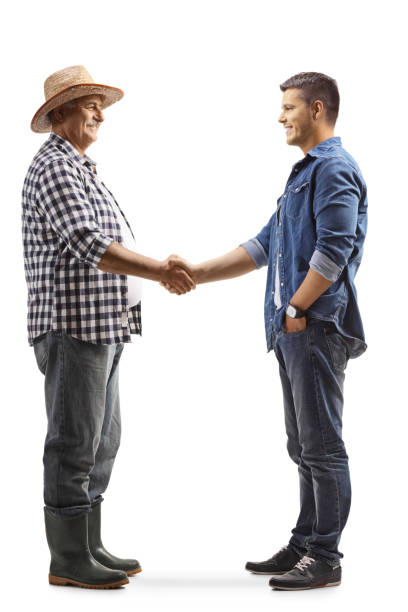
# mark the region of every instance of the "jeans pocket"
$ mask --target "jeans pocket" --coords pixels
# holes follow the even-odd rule
[[[331,328],[324,328],[324,332],[330,355],[333,368],[336,370],[344,371],[346,368],[349,356],[346,344],[342,337],[340,333],[335,330]]]
[[[285,331],[284,329],[283,334],[283,335],[287,337],[292,336],[297,336],[303,334],[308,331],[308,327],[306,324],[306,326],[304,329],[291,332]]]
[[[48,339],[46,335],[36,342],[34,342],[33,346],[38,368],[42,374],[45,374],[48,358]]]

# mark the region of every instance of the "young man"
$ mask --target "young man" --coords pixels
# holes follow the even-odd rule
[[[299,467],[301,512],[288,544],[265,562],[247,562],[246,569],[255,573],[273,574],[269,584],[276,589],[294,590],[339,585],[341,580],[339,541],[349,513],[351,494],[348,459],[342,437],[343,385],[348,359],[361,355],[366,349],[354,281],[361,259],[367,224],[367,202],[365,182],[355,161],[342,147],[340,138],[333,135],[339,107],[339,95],[336,81],[323,74],[310,72],[295,75],[280,86],[283,92],[282,111],[279,120],[285,131],[287,144],[300,147],[304,156],[292,169],[284,191],[270,220],[257,236],[224,256],[194,266],[177,256],[170,257],[170,266],[182,266],[198,284],[235,277],[268,264],[265,304],[265,325],[268,350],[274,349],[278,362],[283,392],[285,420],[289,455]]]

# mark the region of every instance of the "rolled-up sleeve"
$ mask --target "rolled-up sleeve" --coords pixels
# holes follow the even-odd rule
[[[262,266],[266,265],[268,260],[267,255],[261,243],[255,238],[253,238],[239,245],[240,246],[246,249],[246,250],[254,262],[257,268],[261,268]]]
[[[274,217],[276,213],[274,213],[269,221],[255,237],[239,245],[246,249],[249,255],[250,255],[258,269],[268,264],[269,249],[271,225]]]
[[[92,267],[97,268],[100,260],[113,240],[105,235],[98,226],[94,210],[87,196],[84,183],[78,176],[76,169],[67,161],[58,159],[46,164],[39,178],[37,201],[39,208],[43,213],[51,227],[65,243],[74,256]]]
[[[359,204],[361,197],[360,183],[357,171],[344,160],[337,158],[331,158],[324,161],[317,172],[316,181],[316,188],[313,203],[313,210],[316,223],[316,242],[315,249],[309,263],[310,267],[332,282],[338,279],[352,254],[356,238]]]

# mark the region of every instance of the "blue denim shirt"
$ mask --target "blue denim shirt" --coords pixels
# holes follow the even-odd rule
[[[264,308],[266,337],[268,351],[272,349],[272,332],[277,333],[283,329],[286,306],[303,281],[310,267],[332,282],[331,286],[313,303],[307,311],[311,317],[333,322],[346,340],[350,357],[357,357],[365,351],[366,346],[363,327],[358,306],[354,278],[361,262],[367,226],[367,192],[366,185],[356,162],[342,146],[340,137],[332,137],[322,142],[307,153],[305,157],[294,165],[283,194],[277,201],[277,208],[267,224],[256,237],[241,245],[247,250],[258,268],[268,264],[267,282]],[[274,299],[276,264],[279,268],[280,294],[282,306],[277,309]]]

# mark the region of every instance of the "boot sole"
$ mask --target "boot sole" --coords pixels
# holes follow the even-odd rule
[[[142,570],[142,568],[140,568],[126,572],[128,576],[133,575],[134,575],[141,572]]]
[[[114,589],[129,583],[129,581],[127,578],[120,581],[119,582],[96,585],[84,583],[71,579],[49,575],[49,583],[53,585],[62,586],[67,586],[71,585],[76,586],[83,588],[98,589]]]
[[[337,586],[341,584],[341,580],[337,582],[323,584],[304,587],[289,587],[270,585],[272,589],[282,590],[293,591],[304,590],[308,590],[318,588]]]

